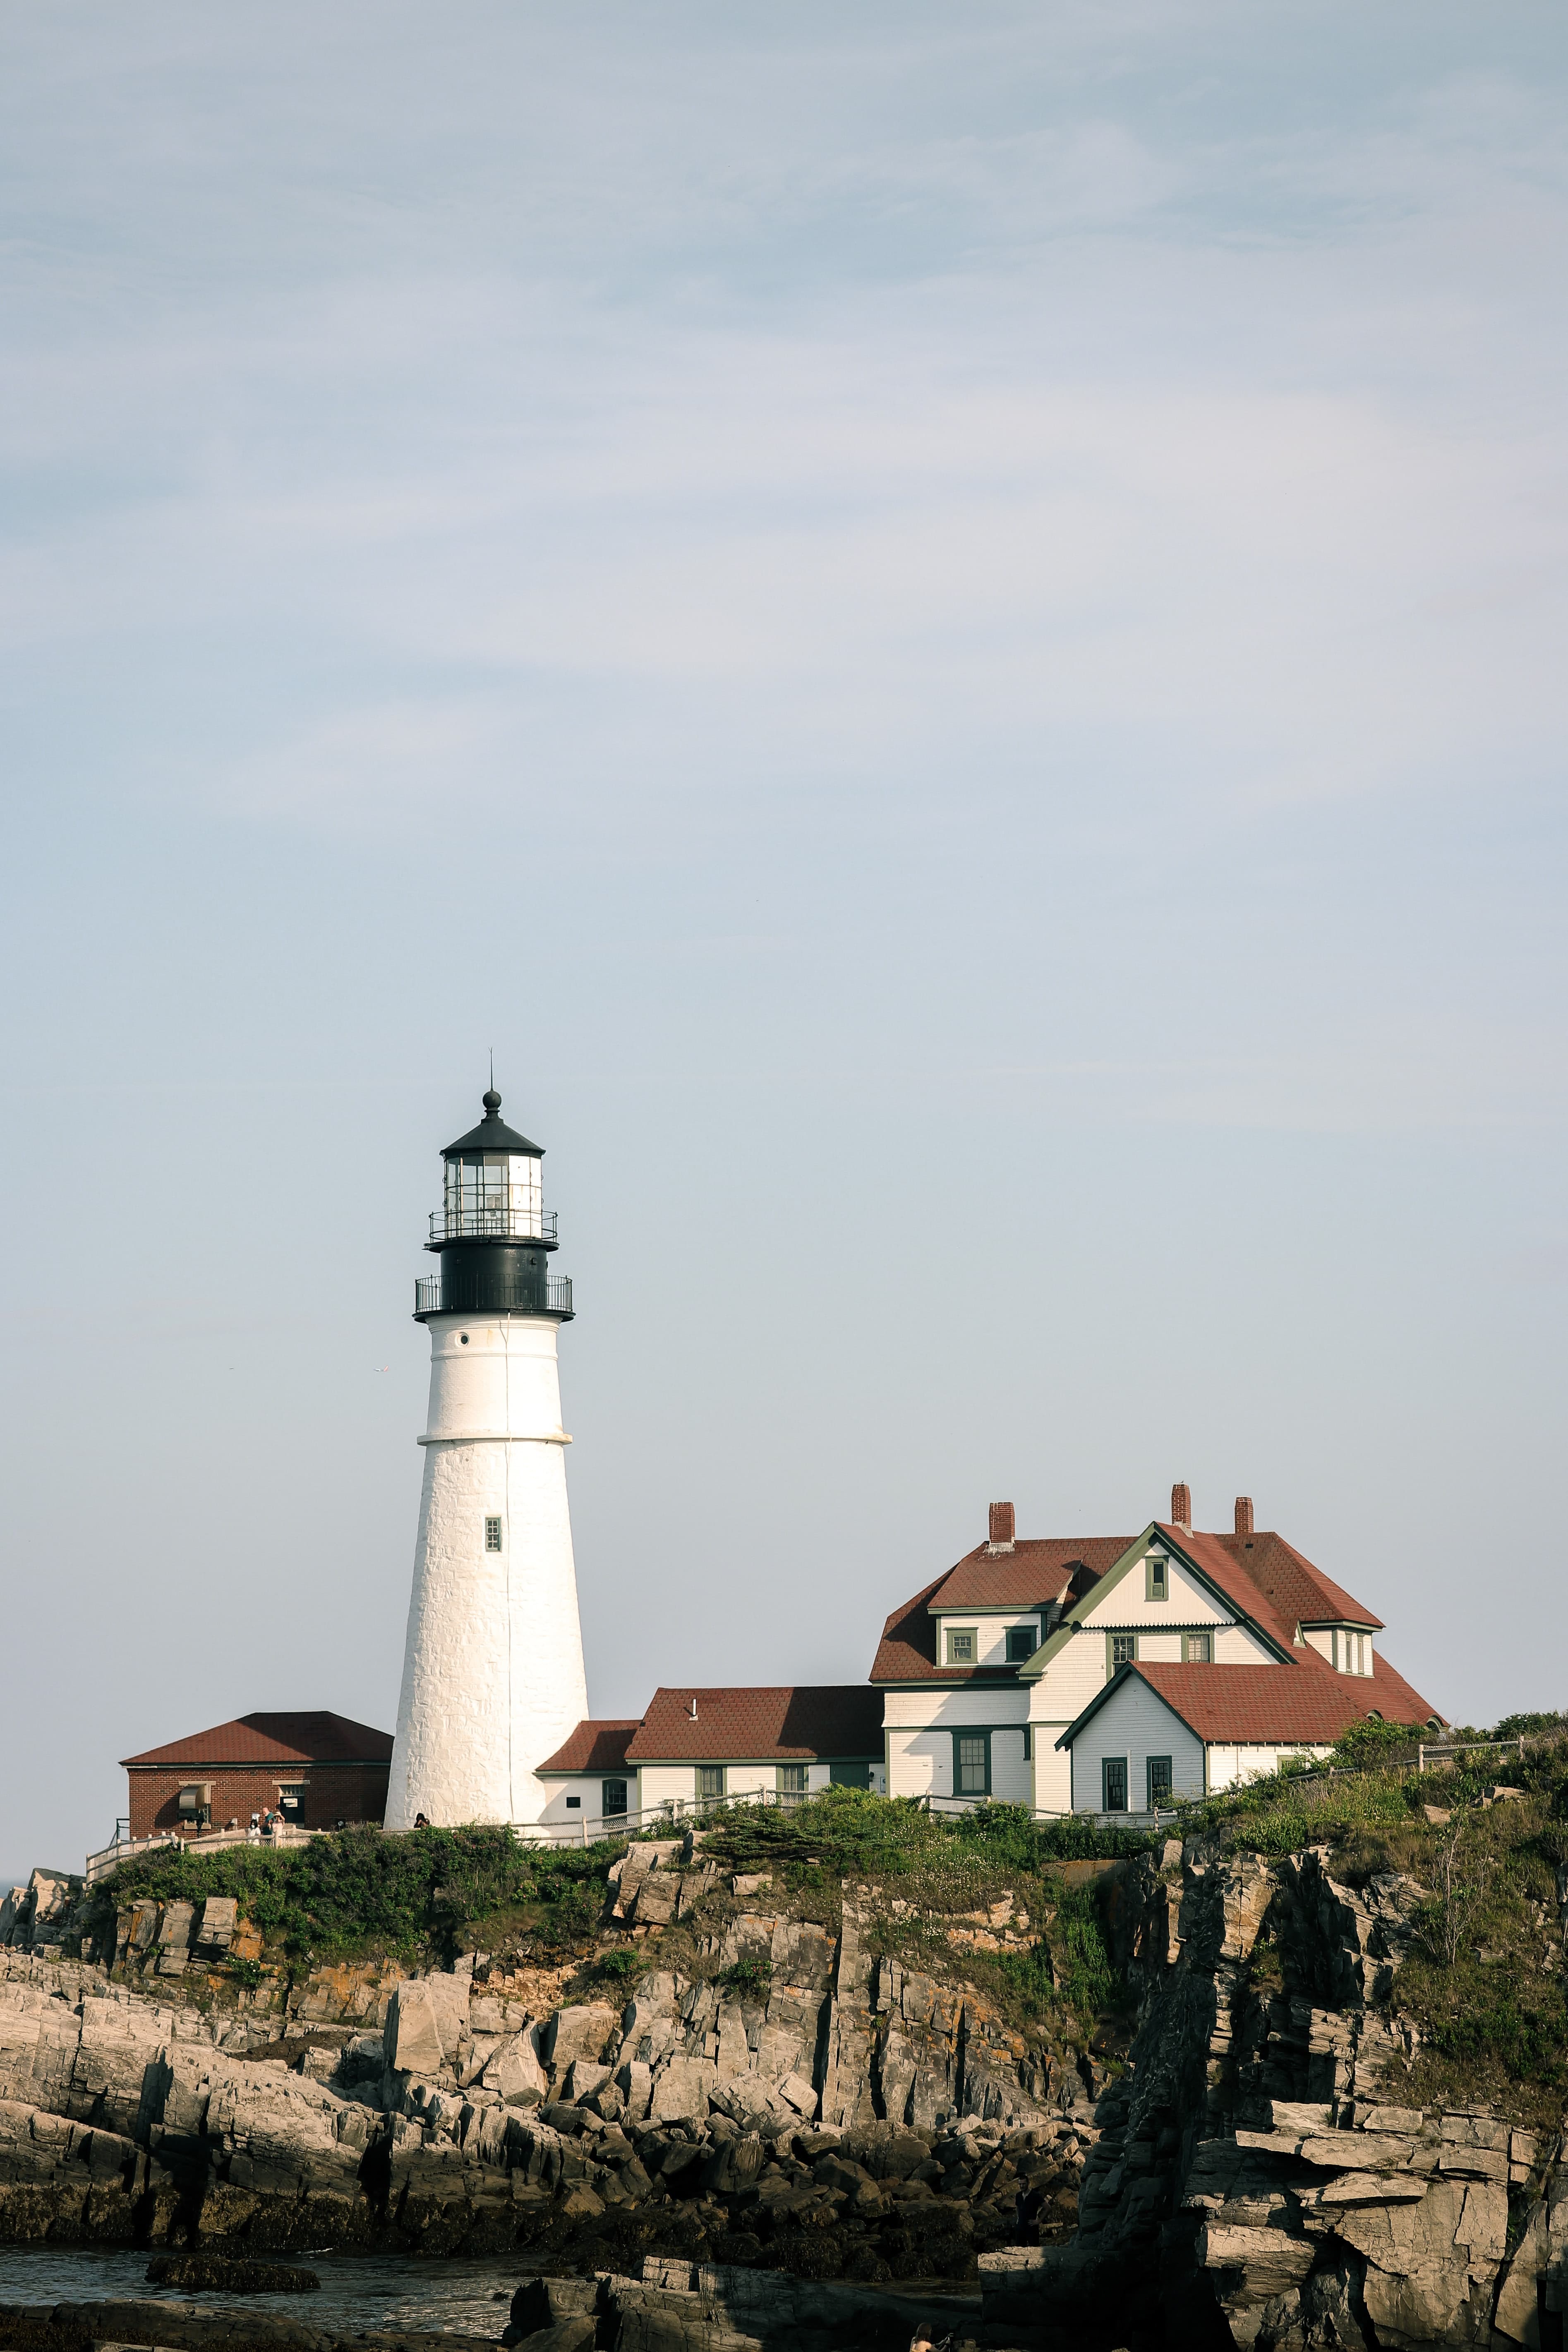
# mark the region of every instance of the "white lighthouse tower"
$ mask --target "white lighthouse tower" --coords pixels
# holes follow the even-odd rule
[[[432,1215],[428,1248],[438,1254],[439,1274],[416,1284],[416,1315],[431,1330],[432,1363],[423,1487],[403,1679],[385,1818],[388,1829],[408,1829],[422,1813],[434,1824],[538,1822],[545,1799],[534,1771],[588,1713],[565,1474],[557,1359],[557,1328],[573,1316],[571,1281],[549,1274],[557,1221],[542,1208],[542,1149],[503,1124],[494,1087],[483,1096],[484,1120],[446,1150],[443,1206]]]

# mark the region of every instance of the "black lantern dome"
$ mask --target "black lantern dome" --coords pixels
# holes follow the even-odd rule
[[[437,1312],[549,1315],[562,1321],[573,1318],[572,1282],[548,1273],[548,1255],[557,1248],[555,1214],[542,1208],[542,1149],[500,1118],[500,1097],[492,1085],[481,1097],[485,1115],[480,1123],[444,1149],[444,1204],[431,1215],[427,1248],[440,1256],[440,1275],[417,1283],[416,1317],[422,1320]]]

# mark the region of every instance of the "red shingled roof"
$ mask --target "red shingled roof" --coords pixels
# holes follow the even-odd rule
[[[1259,1531],[1250,1539],[1233,1535],[1212,1535],[1203,1540],[1227,1552],[1252,1582],[1272,1601],[1282,1617],[1295,1623],[1346,1622],[1379,1630],[1383,1622],[1274,1531]]]
[[[641,1719],[585,1719],[578,1724],[563,1746],[535,1769],[540,1773],[618,1771],[626,1767],[627,1746]]]
[[[930,1605],[941,1608],[1015,1605],[1025,1608],[1064,1597],[1077,1569],[1084,1568],[1096,1581],[1124,1554],[1134,1538],[1065,1538],[1019,1539],[1011,1552],[994,1553],[984,1544],[958,1562],[942,1580]]]
[[[863,1685],[702,1688],[659,1688],[627,1748],[627,1761],[673,1760],[856,1759],[880,1758],[883,1749],[882,1703],[879,1693]],[[696,1718],[689,1712],[695,1698]]]
[[[889,1615],[870,1673],[871,1682],[967,1682],[1011,1679],[1015,1670],[1000,1666],[962,1668],[939,1665],[932,1608],[1036,1604],[1067,1597],[1069,1588],[1079,1598],[1128,1550],[1133,1538],[1019,1539],[1012,1553],[993,1553],[984,1543]],[[1258,1533],[1251,1541],[1231,1535],[1194,1532],[1156,1521],[1157,1532],[1198,1569],[1241,1614],[1249,1618],[1285,1650],[1291,1652],[1297,1625],[1337,1621],[1380,1631],[1384,1622],[1272,1530]]]
[[[179,1767],[329,1763],[382,1763],[390,1761],[394,1746],[393,1736],[359,1724],[329,1711],[255,1713],[124,1759],[121,1767]]]
[[[1389,1720],[1425,1723],[1436,1714],[1400,1677],[1378,1666],[1372,1678],[1336,1674],[1314,1651],[1298,1654],[1292,1665],[1138,1664],[1122,1670],[1126,1678],[1141,1677],[1205,1744],[1331,1745],[1349,1725],[1376,1711]],[[1110,1685],[1058,1744],[1066,1746],[1113,1687]]]
[[[960,1684],[1016,1679],[1016,1669],[1004,1666],[946,1666],[937,1663],[935,1607],[1032,1607],[1066,1597],[1069,1588],[1083,1592],[1115,1563],[1134,1538],[1020,1539],[1011,1553],[992,1554],[984,1543],[889,1614],[868,1677],[874,1683],[921,1681]]]

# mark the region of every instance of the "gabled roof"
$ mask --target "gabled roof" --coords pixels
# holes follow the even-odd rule
[[[1205,1745],[1330,1745],[1352,1723],[1375,1713],[1389,1721],[1424,1724],[1442,1717],[1378,1657],[1373,1677],[1347,1676],[1331,1668],[1315,1651],[1308,1650],[1283,1664],[1138,1663],[1122,1666],[1055,1743],[1065,1749],[1115,1694],[1135,1676],[1144,1682]]]
[[[1274,1602],[1282,1618],[1305,1625],[1336,1622],[1380,1630],[1384,1622],[1274,1531],[1259,1531],[1250,1538],[1221,1533],[1204,1539],[1228,1553],[1249,1580]]]
[[[122,1767],[179,1767],[360,1762],[382,1764],[391,1761],[394,1737],[329,1712],[254,1713],[121,1760]]]
[[[658,1688],[626,1748],[627,1762],[692,1760],[807,1760],[817,1758],[847,1760],[880,1759],[883,1751],[882,1703],[879,1694],[865,1685]]]
[[[1289,1652],[1294,1644],[1297,1619],[1284,1612],[1263,1587],[1237,1562],[1217,1537],[1166,1523],[1154,1522],[1154,1530],[1178,1556],[1184,1559],[1227,1600],[1241,1616],[1249,1619],[1281,1648]]]
[[[875,1684],[928,1681],[957,1684],[1015,1680],[1015,1666],[948,1666],[938,1661],[935,1610],[976,1608],[1039,1607],[1090,1588],[1127,1549],[1131,1538],[1020,1539],[1011,1552],[993,1551],[984,1543],[888,1617],[868,1678]]]
[[[942,1576],[889,1615],[868,1677],[873,1685],[922,1681],[957,1684],[1016,1681],[1016,1668],[1001,1666],[942,1666],[937,1661],[937,1622],[929,1612],[931,1599],[947,1580]]]
[[[1080,1587],[1100,1578],[1124,1553],[1133,1538],[1099,1538],[1019,1539],[1011,1549],[994,1551],[984,1543],[958,1562],[937,1584],[927,1605],[934,1611],[973,1606],[1016,1606],[1026,1608],[1063,1598],[1080,1568],[1088,1576],[1077,1580]]]
[[[563,1746],[535,1769],[536,1773],[561,1773],[619,1771],[626,1767],[627,1747],[641,1719],[585,1719],[578,1724]]]

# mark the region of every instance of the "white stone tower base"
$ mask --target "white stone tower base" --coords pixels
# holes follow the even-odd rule
[[[489,1312],[431,1315],[432,1370],[424,1481],[402,1687],[386,1811],[388,1829],[409,1829],[422,1811],[434,1825],[539,1822],[546,1801],[534,1768],[559,1747],[588,1711],[564,1465],[555,1318]]]

